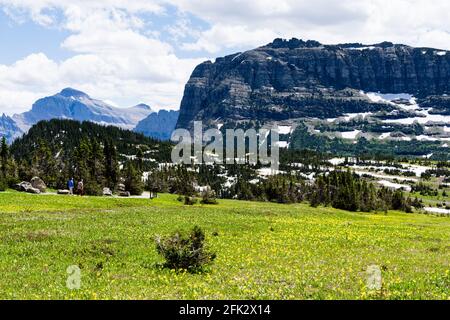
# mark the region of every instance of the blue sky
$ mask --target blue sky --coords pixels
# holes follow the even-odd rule
[[[118,106],[125,107],[144,102],[156,109],[165,108],[178,109],[186,82],[195,66],[205,60],[253,48],[271,42],[275,37],[313,39],[325,43],[362,42],[367,44],[385,41],[450,49],[450,22],[448,18],[450,3],[446,0],[435,0],[432,5],[426,0],[314,0],[229,0],[223,2],[195,0],[0,0],[0,39],[2,46],[0,53],[0,113],[12,114],[28,110],[36,99],[56,93],[65,87],[73,87]]]
[[[70,33],[61,29],[45,27],[37,24],[30,20],[26,20],[24,23],[19,23],[10,18],[4,11],[0,11],[0,43],[2,43],[3,50],[0,50],[0,64],[11,64],[21,58],[23,58],[32,53],[37,52],[45,52],[51,59],[61,60],[66,59],[71,56],[71,52],[60,47],[60,44]]]

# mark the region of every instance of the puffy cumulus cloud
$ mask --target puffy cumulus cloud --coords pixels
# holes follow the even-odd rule
[[[31,55],[10,66],[0,65],[0,110],[9,114],[26,111],[37,98],[53,94],[65,87],[73,87],[84,91],[99,99],[114,101],[115,104],[122,106],[129,106],[142,102],[147,103],[156,108],[177,108],[182,96],[184,85],[194,67],[202,61],[195,59],[178,59],[173,53],[166,56],[148,56],[138,55],[134,56],[118,55],[80,54],[60,62],[51,61],[45,54],[40,53]]]
[[[70,31],[70,35],[61,43],[62,47],[74,53],[72,57],[62,61],[53,61],[42,53],[32,54],[9,66],[0,65],[0,110],[10,113],[26,111],[37,98],[55,93],[68,86],[82,90],[97,98],[111,101],[118,105],[128,106],[142,102],[149,104],[156,108],[178,108],[182,97],[183,89],[193,68],[204,59],[181,59],[175,55],[173,48],[147,31],[147,24],[135,12],[163,12],[157,4],[150,1],[131,1],[129,6],[123,1],[115,1],[109,0],[99,3],[88,1],[8,1],[12,10],[21,10],[22,14],[28,10],[29,17],[39,24],[50,10],[60,9],[59,18],[54,20],[54,26]]]
[[[58,20],[56,10],[67,10],[69,11],[78,10],[85,16],[89,15],[100,10],[120,10],[132,14],[145,12],[148,13],[162,13],[166,10],[163,4],[164,0],[129,0],[127,1],[121,0],[38,0],[0,0],[0,4],[10,16],[19,18],[28,15],[36,22],[43,25],[57,24]]]
[[[27,109],[36,98],[54,93],[66,86],[78,88],[98,98],[112,101],[116,104],[124,106],[144,102],[156,107],[178,107],[183,93],[183,87],[196,64],[206,59],[187,59],[182,56],[211,56],[222,55],[244,50],[268,43],[277,37],[312,39],[327,43],[357,42],[370,43],[389,41],[419,46],[429,46],[450,49],[450,20],[448,14],[450,7],[448,0],[435,0],[431,3],[425,0],[250,0],[209,1],[198,0],[0,0],[1,9],[19,23],[30,20],[40,25],[64,30],[69,35],[60,43],[61,47],[72,53],[71,57],[62,61],[54,61],[43,53],[33,53],[11,65],[0,65],[0,111],[19,112]]]
[[[186,50],[203,51],[203,50],[212,53],[216,53],[225,49],[229,49],[243,47],[254,47],[271,41],[278,36],[276,33],[271,30],[266,28],[252,29],[244,25],[227,25],[217,24],[210,29],[202,33],[197,41],[193,43],[186,43],[182,44],[182,48]]]
[[[256,43],[264,44],[271,35],[286,38],[293,37],[318,40],[324,43],[332,43],[355,42],[372,43],[384,41],[390,41],[420,46],[432,46],[449,49],[450,45],[449,37],[450,23],[448,16],[450,9],[450,3],[446,0],[436,0],[432,2],[424,0],[366,0],[317,0],[313,1],[301,0],[281,0],[273,1],[267,0],[251,1],[233,0],[217,2],[213,1],[191,0],[171,0],[181,10],[192,13],[210,22],[211,27],[200,34],[199,39],[191,43],[184,44],[184,48],[206,50],[210,52],[216,52],[223,48],[228,48],[232,42],[237,47],[245,49]],[[235,30],[232,41],[222,42],[221,33],[228,31]],[[245,44],[249,36],[249,31],[253,31],[253,38],[248,42],[250,46]],[[255,30],[267,30],[266,34]]]

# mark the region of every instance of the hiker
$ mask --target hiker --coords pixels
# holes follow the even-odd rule
[[[73,191],[74,189],[74,178],[72,178],[68,181],[69,195],[74,195]]]
[[[84,184],[83,180],[81,180],[78,182],[77,191],[80,196],[82,196],[84,195]]]

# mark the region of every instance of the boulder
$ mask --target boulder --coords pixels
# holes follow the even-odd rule
[[[104,188],[103,189],[103,196],[112,196],[113,194],[111,190],[109,190],[111,189],[106,187]]]
[[[33,177],[31,180],[31,184],[33,188],[37,189],[41,192],[45,192],[47,187],[45,183],[41,178],[37,177]]]
[[[120,191],[119,194],[120,197],[129,197],[131,196],[130,192],[126,191]]]
[[[15,184],[15,189],[18,191],[30,193],[36,194],[40,194],[42,192],[38,189],[33,187],[31,183],[29,182],[24,181],[20,183],[16,185]]]
[[[125,191],[126,188],[124,184],[123,183],[119,183],[117,186],[118,191]]]
[[[14,187],[15,190],[24,192],[29,187],[31,187],[31,184],[28,182],[23,181],[23,182],[16,184]]]
[[[36,194],[40,194],[41,192],[39,189],[31,187],[30,189],[29,187],[26,191],[27,193]]]
[[[70,191],[65,189],[59,189],[61,190],[57,190],[57,194],[60,195],[69,195],[70,193]]]

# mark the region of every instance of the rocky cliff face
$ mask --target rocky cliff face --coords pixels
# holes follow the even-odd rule
[[[196,67],[186,87],[180,109],[180,116],[177,124],[177,128],[191,128],[193,120],[201,120],[211,123],[219,119],[235,121],[250,119],[267,120],[279,120],[303,117],[334,117],[346,112],[368,112],[390,107],[386,104],[376,103],[367,99],[360,91],[391,93],[407,93],[423,98],[432,95],[443,95],[450,92],[450,52],[431,48],[417,48],[389,43],[384,43],[368,46],[360,44],[324,45],[314,41],[305,41],[294,39],[288,41],[277,39],[272,43],[253,50],[216,59],[214,63],[207,61]]]
[[[4,114],[0,117],[0,137],[4,137],[3,136],[7,139],[8,143],[10,143],[16,138],[22,135],[23,133],[12,118]]]

